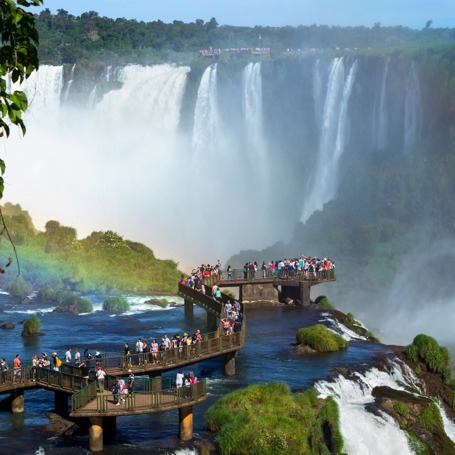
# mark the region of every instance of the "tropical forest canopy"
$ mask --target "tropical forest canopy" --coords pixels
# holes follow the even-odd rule
[[[419,45],[431,43],[449,43],[455,40],[455,30],[446,28],[432,28],[431,20],[422,25],[422,31],[400,26],[384,27],[378,22],[372,28],[364,27],[340,27],[320,25],[275,27],[257,26],[253,27],[219,26],[216,19],[212,17],[208,22],[198,19],[190,23],[175,20],[168,24],[161,21],[146,22],[121,18],[114,19],[100,16],[96,11],[89,11],[77,17],[60,8],[55,16],[47,8],[36,16],[36,24],[40,37],[39,57],[42,64],[59,64],[79,62],[84,59],[97,60],[112,63],[154,63],[166,61],[178,62],[190,59],[201,49],[217,48],[270,47],[272,52],[279,53],[284,50],[342,48],[386,48],[408,45]]]

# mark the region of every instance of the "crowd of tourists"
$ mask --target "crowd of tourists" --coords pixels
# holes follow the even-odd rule
[[[247,261],[243,267],[240,276],[233,276],[234,270],[229,264],[223,271],[219,258],[215,265],[203,264],[201,266],[194,268],[188,278],[182,277],[182,283],[205,293],[205,287],[203,283],[203,279],[214,275],[227,280],[237,279],[242,277],[245,279],[254,279],[260,277],[265,278],[269,277],[292,276],[297,273],[303,275],[305,279],[328,278],[328,272],[335,269],[335,261],[328,257],[321,258],[302,255],[296,257],[276,260],[264,261],[260,264],[256,261]]]
[[[64,364],[81,369],[81,375],[84,380],[84,385],[88,385],[90,373],[93,372],[98,382],[98,391],[103,393],[106,374],[103,369],[104,357],[97,347],[93,352],[88,346],[83,349],[82,355],[80,349],[68,347],[64,355],[60,356],[56,351],[49,356],[46,352],[42,352],[40,356],[33,355],[31,361],[24,364],[21,359],[21,355],[17,353],[10,366],[5,358],[0,359],[0,385],[9,382],[20,382],[24,380],[30,380],[35,381],[38,368],[50,369],[59,372]],[[171,339],[166,333],[158,344],[157,338],[150,339],[150,343],[144,338],[138,338],[134,345],[133,351],[130,350],[129,342],[125,341],[123,355],[124,364],[128,371],[129,377],[134,381],[133,366],[140,366],[148,364],[158,364],[162,362],[166,351],[175,350],[177,356],[197,355],[197,344],[202,342],[202,335],[200,329],[196,329],[192,336],[185,332],[181,336],[177,332]],[[28,378],[23,378],[24,371],[27,371]]]

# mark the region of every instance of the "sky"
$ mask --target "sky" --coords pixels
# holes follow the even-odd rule
[[[400,25],[417,29],[423,28],[428,20],[432,20],[432,26],[436,28],[455,27],[455,0],[449,0],[190,0],[44,0],[44,5],[41,9],[33,8],[34,13],[48,7],[54,14],[59,9],[63,9],[76,16],[89,11],[97,11],[100,16],[141,20],[148,22],[159,20],[169,23],[176,19],[185,22],[193,22],[197,19],[209,20],[214,16],[219,25],[248,26],[293,26],[304,25],[359,26],[371,27],[378,22],[383,26],[393,26]]]

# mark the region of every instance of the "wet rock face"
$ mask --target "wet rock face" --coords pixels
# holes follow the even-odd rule
[[[440,413],[438,407],[432,399],[424,396],[416,396],[408,392],[394,389],[384,386],[373,388],[374,403],[368,407],[368,411],[375,413],[382,411],[394,418],[401,428],[409,434],[412,439],[418,440],[420,444],[425,445],[427,449],[426,453],[435,455],[444,454],[450,455],[455,453],[455,445],[446,434]]]
[[[11,322],[6,322],[0,325],[0,329],[6,329],[4,330],[14,329],[15,327],[15,325]]]

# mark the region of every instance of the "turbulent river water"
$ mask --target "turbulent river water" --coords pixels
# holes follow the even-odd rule
[[[327,319],[325,314],[314,308],[286,307],[250,309],[247,314],[247,337],[245,345],[236,362],[236,376],[224,377],[222,359],[216,359],[191,366],[198,378],[207,378],[209,399],[193,408],[195,441],[183,444],[178,441],[178,411],[118,418],[116,439],[103,450],[112,455],[132,453],[139,454],[198,454],[198,441],[214,437],[206,432],[203,416],[205,412],[218,398],[235,389],[257,383],[285,381],[294,392],[313,386],[316,381],[332,376],[336,367],[348,367],[365,370],[384,346],[353,340],[345,352],[303,357],[295,356],[292,345],[297,329]],[[6,295],[0,295],[0,303],[4,305],[0,320],[14,322],[16,329],[1,331],[2,343],[0,356],[6,358],[11,366],[15,354],[20,352],[22,360],[28,360],[36,353],[57,351],[62,357],[68,347],[82,349],[87,345],[93,350],[98,347],[102,353],[122,350],[124,341],[134,344],[138,337],[161,338],[165,333],[169,336],[186,331],[193,333],[196,328],[206,331],[206,312],[195,307],[194,320],[190,325],[184,321],[183,305],[165,309],[144,302],[151,296],[136,297],[128,296],[132,310],[116,317],[101,310],[103,298],[90,296],[95,308],[92,314],[74,315],[51,312],[53,307],[43,308],[33,303],[29,305],[11,304]],[[46,413],[52,410],[54,405],[53,393],[42,390],[25,391],[25,413],[18,415],[4,411],[0,412],[0,454],[63,454],[67,455],[88,453],[88,436],[57,437],[49,435],[42,428],[49,422]],[[42,336],[26,341],[21,336],[21,322],[32,314],[40,316]],[[170,297],[177,303],[183,303],[179,297]]]

